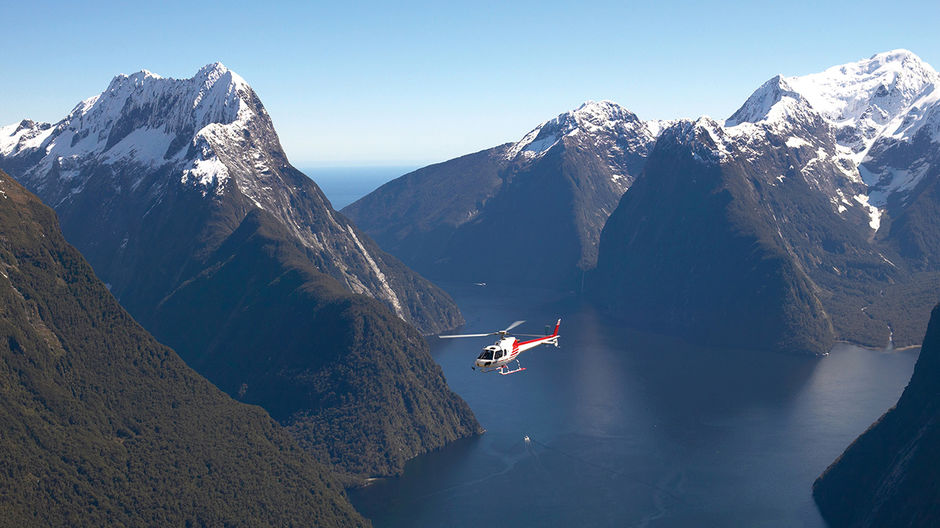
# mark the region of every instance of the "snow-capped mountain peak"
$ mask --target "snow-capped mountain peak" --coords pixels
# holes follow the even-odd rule
[[[834,127],[839,145],[850,150],[854,162],[861,163],[873,144],[883,135],[911,134],[911,119],[904,119],[912,112],[922,111],[925,106],[935,104],[940,96],[937,89],[940,84],[940,74],[909,50],[895,50],[874,55],[868,59],[829,68],[822,72],[801,76],[788,77],[776,76],[762,85],[726,122],[727,127],[747,122],[793,120],[795,107],[804,112],[808,108],[822,117]]]
[[[25,119],[19,122],[0,127],[0,156],[6,156],[24,150],[38,149],[53,131],[53,126],[48,123],[40,123],[27,119]]]
[[[573,121],[578,126],[588,131],[610,128],[621,122],[635,122],[639,119],[631,112],[625,108],[611,101],[605,100],[597,102],[589,100],[573,111],[560,115],[559,118],[566,118]]]
[[[899,124],[893,122],[919,104],[936,99],[936,89],[940,82],[940,75],[915,55],[907,50],[896,50],[874,55],[869,59],[831,68],[816,74],[789,78],[786,82],[807,99],[812,107],[838,128],[848,132],[840,142],[857,153],[859,162],[876,139],[884,133],[893,133]]]
[[[779,118],[781,113],[788,115],[792,112],[791,109],[801,105],[809,104],[800,94],[793,89],[781,75],[777,75],[766,82],[752,94],[738,110],[725,122],[725,126],[731,127],[744,123],[752,123]]]
[[[788,78],[787,82],[798,92],[808,99],[813,108],[829,119],[837,123],[870,119],[875,123],[883,124],[910,106],[913,102],[933,89],[940,79],[936,71],[908,50],[895,50],[877,54],[868,59],[830,68],[820,73]]]
[[[931,165],[928,160],[937,149],[923,146],[940,142],[940,74],[909,50],[892,50],[855,62],[832,67],[818,73],[791,77],[776,76],[762,85],[726,122],[730,132],[743,136],[769,130],[805,143],[827,143],[826,156],[834,160],[851,181],[868,185],[872,207],[883,207],[893,193],[908,193],[917,185]]]
[[[206,79],[211,84],[223,75],[227,73],[233,73],[222,63],[217,61],[206,65],[199,69],[194,77],[200,79]]]
[[[587,101],[576,109],[560,114],[555,118],[543,123],[528,133],[519,141],[510,147],[506,158],[528,160],[540,157],[568,136],[572,137],[582,133],[592,136],[610,138],[637,135],[653,140],[655,136],[637,116],[625,108],[613,102],[604,100],[599,102]]]
[[[182,182],[201,185],[208,192],[222,193],[228,176],[211,145],[213,140],[243,132],[250,122],[277,138],[269,118],[248,84],[239,75],[217,62],[202,67],[191,79],[165,78],[145,70],[130,75],[122,74],[115,76],[104,91],[79,103],[65,119],[55,124],[25,122],[0,128],[0,156],[37,156],[41,158],[33,172],[66,180],[73,178],[80,168],[92,163],[101,165],[130,164],[153,168],[171,164],[182,173]]]

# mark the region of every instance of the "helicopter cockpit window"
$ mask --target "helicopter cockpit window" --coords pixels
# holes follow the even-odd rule
[[[478,359],[488,360],[492,360],[494,357],[494,351],[490,349],[486,349],[479,355]]]
[[[501,349],[496,351],[495,352],[495,359],[499,359],[504,355],[504,351]]]

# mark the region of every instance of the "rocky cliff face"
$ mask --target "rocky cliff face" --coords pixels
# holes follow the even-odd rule
[[[462,322],[457,308],[446,294],[382,251],[368,237],[332,209],[316,185],[288,164],[266,112],[254,92],[240,77],[215,63],[188,80],[164,79],[146,72],[116,78],[105,92],[78,105],[66,119],[52,126],[26,122],[0,132],[0,164],[16,169],[16,176],[58,210],[66,236],[81,250],[129,312],[198,371],[235,398],[265,407],[308,448],[349,478],[397,473],[408,458],[481,430],[467,405],[448,388],[425,343],[409,322],[426,333],[452,327]]]
[[[2,522],[6,526],[127,525],[190,525],[273,526],[313,523],[324,526],[352,526],[369,524],[354,511],[328,469],[306,453],[263,410],[235,402],[188,367],[173,351],[157,342],[122,309],[76,250],[64,241],[53,212],[4,173],[0,172],[0,390],[1,463],[4,469],[0,479]]]
[[[515,144],[508,144],[424,168],[393,181],[342,210],[384,248],[427,276],[456,281],[510,283],[557,287],[579,287],[583,272],[595,266],[599,233],[618,200],[640,172],[660,124],[642,121],[629,111],[611,102],[589,102],[540,125]]]
[[[849,446],[846,450],[814,483],[813,495],[826,521],[835,528],[849,527],[904,526],[936,526],[940,521],[940,484],[936,477],[936,469],[940,463],[940,337],[940,307],[934,307],[921,350],[910,382],[895,407],[891,409]]]

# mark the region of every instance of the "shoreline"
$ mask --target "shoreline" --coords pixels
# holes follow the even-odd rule
[[[893,347],[889,349],[886,347],[876,347],[846,340],[837,339],[835,342],[838,344],[845,344],[862,348],[867,350],[888,352],[891,351],[904,351],[921,347],[921,344],[907,345],[900,347]]]

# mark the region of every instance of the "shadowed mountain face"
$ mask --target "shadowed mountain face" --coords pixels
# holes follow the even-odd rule
[[[913,376],[896,406],[886,413],[851,445],[814,483],[813,495],[825,519],[832,527],[936,526],[940,521],[940,482],[936,477],[936,469],[940,463],[940,307],[934,307]]]
[[[644,122],[622,107],[609,102],[588,103],[537,127],[516,144],[508,144],[417,170],[390,182],[342,210],[385,249],[427,276],[454,281],[506,283],[555,287],[578,287],[583,271],[593,268],[596,261],[598,236],[610,212],[641,170],[657,129],[655,124]]]
[[[7,526],[177,525],[280,526],[292,525],[351,526],[368,524],[350,506],[328,470],[306,453],[263,410],[235,402],[187,366],[173,351],[157,342],[122,309],[81,256],[62,238],[54,213],[4,173],[0,172],[0,407],[0,461],[4,470],[0,478],[0,524]]]
[[[237,399],[261,405],[296,434],[302,444],[332,462],[341,473],[358,477],[398,473],[408,458],[480,430],[470,410],[447,386],[420,336],[408,322],[425,332],[436,332],[462,323],[458,309],[446,294],[381,250],[368,237],[333,210],[315,183],[288,164],[266,112],[252,89],[238,76],[217,63],[201,70],[191,80],[162,79],[148,72],[116,77],[104,93],[81,103],[66,119],[54,125],[26,123],[0,131],[0,164],[17,170],[14,175],[58,211],[66,235],[83,253],[129,312],[202,374]]]
[[[630,321],[712,343],[794,352],[825,353],[835,338],[872,346],[917,344],[923,331],[923,318],[940,294],[940,279],[932,257],[940,232],[931,214],[937,207],[934,156],[940,137],[931,126],[939,75],[909,52],[891,52],[800,78],[775,77],[763,85],[723,126],[706,118],[678,123],[662,132],[642,176],[625,195],[602,233],[597,269],[589,279],[589,294]],[[903,161],[897,152],[918,150],[917,160]],[[890,168],[903,165],[917,169],[902,175]]]
[[[683,336],[718,345],[751,347],[815,354],[827,353],[834,339],[831,321],[815,292],[814,285],[776,228],[773,210],[767,207],[767,200],[757,192],[762,182],[749,179],[746,167],[722,161],[722,155],[711,135],[716,133],[713,122],[680,124],[664,132],[647,164],[646,173],[624,197],[605,228],[601,241],[601,257],[588,286],[594,299],[634,323],[664,333]],[[792,203],[788,203],[792,216],[801,212]],[[809,210],[820,204],[804,203]]]

